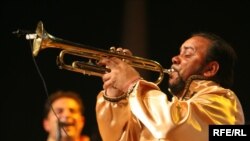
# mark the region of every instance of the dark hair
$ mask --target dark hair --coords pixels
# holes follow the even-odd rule
[[[47,117],[49,112],[51,109],[51,107],[52,103],[58,99],[66,97],[66,98],[70,98],[76,101],[78,104],[80,108],[81,113],[83,116],[84,112],[85,109],[84,108],[83,102],[79,94],[73,91],[67,91],[59,90],[55,92],[50,95],[45,103],[44,108],[44,117]]]
[[[198,32],[200,33],[196,33],[192,34],[192,38],[194,36],[199,36],[203,37],[212,41],[211,43],[212,43],[207,54],[205,62],[208,63],[212,61],[217,61],[219,64],[219,69],[217,73],[212,79],[213,80],[222,86],[228,88],[232,86],[234,81],[234,69],[237,58],[236,52],[234,50],[232,46],[219,36],[212,33],[202,32]]]

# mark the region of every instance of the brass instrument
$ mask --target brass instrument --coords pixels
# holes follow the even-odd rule
[[[44,27],[42,22],[40,21],[37,26],[35,34],[26,34],[26,39],[31,40],[33,40],[32,52],[33,56],[37,56],[40,50],[42,50],[48,48],[57,48],[62,49],[62,50],[57,58],[57,63],[60,69],[64,69],[81,73],[100,77],[106,72],[110,70],[106,68],[98,65],[91,60],[93,60],[97,61],[104,57],[115,57],[123,59],[128,60],[130,65],[134,66],[132,67],[148,70],[158,72],[160,73],[159,76],[155,82],[157,85],[162,81],[164,77],[164,73],[170,74],[173,70],[171,69],[164,69],[158,62],[151,60],[135,56],[120,54],[119,54],[114,51],[108,51],[95,48],[86,45],[75,43],[58,38],[51,35],[45,31]],[[90,60],[86,62],[80,61],[73,61],[72,65],[67,65],[64,60],[64,56],[65,54],[76,55],[74,56],[83,57],[84,57]]]

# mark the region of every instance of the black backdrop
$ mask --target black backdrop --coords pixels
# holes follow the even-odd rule
[[[34,64],[30,49],[30,43],[23,37],[13,36],[12,31],[19,29],[35,30],[38,21],[42,20],[47,31],[52,35],[75,42],[91,45],[99,48],[106,49],[113,45],[122,45],[124,5],[125,1],[81,1],[35,0],[31,1],[25,0],[6,0],[1,2],[1,40],[2,76],[1,111],[1,140],[46,140],[46,135],[42,127],[42,120],[43,104],[46,99],[46,92],[41,78]],[[148,35],[146,40],[148,55],[144,57],[156,60],[164,66],[170,66],[170,60],[172,56],[178,53],[179,46],[190,33],[196,31],[210,31],[219,34],[232,44],[239,56],[239,60],[237,66],[235,76],[235,84],[233,88],[241,100],[245,112],[246,122],[250,122],[249,102],[250,98],[248,93],[249,67],[249,39],[250,28],[249,24],[250,10],[250,3],[248,0],[218,1],[200,1],[189,0],[185,1],[172,1],[168,2],[160,1],[146,1],[146,18]],[[56,64],[56,60],[59,50],[53,49],[41,51],[35,60],[45,81],[48,92],[52,92],[58,89],[72,90],[80,92],[86,107],[86,112],[85,112],[87,123],[83,133],[92,134],[98,132],[95,117],[95,102],[97,93],[102,89],[102,82],[99,77],[82,75],[81,74],[59,69]],[[167,92],[166,78],[160,85],[161,89]],[[133,47],[132,51],[137,49]]]

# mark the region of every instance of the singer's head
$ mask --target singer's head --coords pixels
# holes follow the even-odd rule
[[[57,136],[58,132],[58,121],[60,121],[61,125],[59,131],[61,131],[60,136],[61,134],[61,138],[71,138],[71,140],[76,140],[74,139],[80,138],[82,130],[84,126],[85,120],[83,113],[84,113],[84,108],[83,103],[78,93],[71,91],[61,91],[61,90],[54,93],[53,92],[47,100],[45,104],[44,116],[43,125],[46,132],[48,132],[48,140],[55,141],[56,141]]]

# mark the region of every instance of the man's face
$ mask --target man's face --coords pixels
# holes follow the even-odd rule
[[[179,55],[173,57],[172,60],[172,67],[175,71],[170,75],[169,80],[169,87],[173,92],[175,95],[177,92],[177,95],[181,93],[184,89],[185,83],[188,78],[192,75],[202,75],[205,64],[205,60],[206,54],[211,43],[208,39],[199,36],[195,36],[185,41],[181,46]]]
[[[79,136],[80,136],[82,128],[83,128],[84,124],[84,118],[81,113],[80,108],[78,104],[74,99],[64,97],[56,100],[52,103],[52,106],[59,119],[61,123],[63,123],[61,130],[60,129],[62,137],[71,137],[75,138]],[[48,132],[50,137],[55,138],[56,138],[57,133],[58,129],[58,120],[52,110],[50,110],[50,111],[47,118],[45,119],[44,120],[44,127],[47,132]]]

